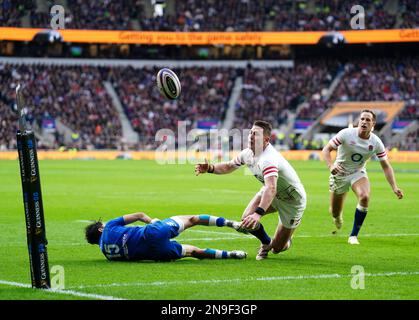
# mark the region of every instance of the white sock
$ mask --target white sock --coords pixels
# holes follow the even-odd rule
[[[368,207],[364,207],[362,206],[358,203],[356,208],[360,211],[366,213],[368,211]]]

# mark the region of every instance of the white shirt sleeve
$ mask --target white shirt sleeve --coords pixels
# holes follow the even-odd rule
[[[383,161],[388,159],[387,153],[384,145],[382,141],[378,138],[376,143],[375,152],[376,155],[379,160],[379,161]]]
[[[245,155],[247,151],[247,149],[244,149],[234,158],[229,162],[230,164],[236,166],[237,168],[245,164]]]
[[[273,162],[273,161],[266,160],[262,162],[261,168],[264,180],[265,179],[268,177],[273,176],[279,177],[278,176],[278,165]]]
[[[336,149],[341,145],[344,143],[346,135],[347,129],[342,129],[344,130],[339,131],[329,142],[334,149]]]

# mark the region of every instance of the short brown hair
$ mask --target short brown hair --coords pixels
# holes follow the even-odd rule
[[[361,111],[361,114],[365,112],[368,113],[370,113],[371,114],[373,118],[373,122],[376,122],[376,116],[375,112],[371,111],[373,110],[367,109],[365,109]]]
[[[256,120],[255,122],[254,120],[253,126],[257,126],[262,128],[264,136],[272,137],[271,136],[272,126],[269,122],[261,120]]]

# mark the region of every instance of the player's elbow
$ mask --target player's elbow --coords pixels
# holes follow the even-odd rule
[[[141,212],[137,212],[136,215],[136,220],[143,220],[145,216],[145,213]]]
[[[333,148],[329,145],[331,144],[327,144],[327,145],[323,147],[322,152],[324,155],[330,154],[330,153],[332,150]]]

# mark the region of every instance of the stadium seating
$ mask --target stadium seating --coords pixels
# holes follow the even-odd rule
[[[24,97],[30,112],[28,117],[41,126],[43,119],[48,116],[58,119],[80,137],[79,141],[73,141],[79,148],[116,148],[122,135],[121,126],[117,113],[109,96],[102,85],[102,77],[98,68],[88,67],[59,67],[36,65],[7,65],[0,65],[0,91],[3,98],[2,110],[8,110],[5,114],[5,120],[9,129],[16,127],[15,118],[9,113],[13,108],[16,84],[21,81],[25,83]],[[0,140],[9,141],[11,137],[9,134],[1,135]],[[13,136],[16,133],[12,131]]]
[[[297,115],[297,119],[304,120],[315,120],[327,109],[335,103],[339,101],[405,101],[405,107],[402,112],[398,115],[397,120],[408,120],[410,121],[419,119],[419,83],[418,78],[419,60],[412,57],[405,56],[400,58],[353,59],[349,62],[345,64],[345,74],[334,91],[330,99],[326,102],[320,99],[312,99],[303,106]],[[400,149],[412,149],[412,142],[404,141],[396,146]],[[414,139],[418,136],[413,133],[409,136]]]
[[[2,101],[0,101],[0,151],[16,148],[16,141],[15,136],[16,138],[17,122],[17,115],[13,112],[11,108]]]
[[[418,15],[419,17],[419,2],[414,0],[399,0],[399,9],[401,13],[401,23],[399,27],[400,28],[416,28],[416,30],[419,26]]]
[[[100,4],[93,1],[67,0],[66,13],[66,28],[85,29],[113,29],[117,30],[132,29],[171,31],[275,31],[339,30],[350,29],[350,23],[352,16],[350,10],[353,4],[344,1],[326,0],[296,1],[287,0],[283,1],[267,0],[232,0],[226,1],[192,0],[187,1],[171,0],[166,1],[173,4],[174,10],[166,10],[163,16],[155,16],[145,11],[145,1],[139,0],[128,0],[120,1],[110,0]],[[402,0],[398,2],[399,6],[391,12],[385,8],[386,1],[374,0],[362,1],[365,12],[365,28],[373,29],[414,28],[418,26],[418,3],[414,0]],[[25,0],[13,1],[7,0],[4,5],[3,14],[4,25],[11,26],[20,26],[24,8],[30,11],[31,26],[45,28],[50,26],[50,17],[48,12],[38,10],[36,1]]]
[[[65,29],[96,29],[105,30],[109,29],[118,30],[126,30],[135,29],[131,22],[132,19],[140,20],[144,11],[142,1],[131,0],[117,1],[109,1],[101,2],[77,0],[66,0],[67,4],[65,7]],[[49,12],[43,12],[33,8],[30,14],[31,27],[49,27],[51,18]],[[55,3],[50,3],[51,6]]]
[[[368,59],[355,59],[345,64],[345,73],[330,99],[327,103],[320,100],[312,99],[308,105],[300,111],[296,118],[314,120],[329,107],[338,101],[373,101],[377,100],[392,101],[404,100],[409,104],[417,105],[419,97],[419,83],[417,80],[417,71],[419,67],[419,61],[414,58],[405,57],[397,59],[391,59],[375,58],[374,60]],[[410,113],[414,113],[409,107]]]
[[[15,86],[21,79],[25,84],[27,105],[31,107],[28,119],[40,127],[44,118],[49,116],[60,121],[80,136],[73,144],[82,149],[121,148],[122,130],[117,111],[103,85],[103,81],[110,81],[117,93],[133,129],[139,133],[141,143],[134,147],[138,149],[152,149],[156,147],[155,134],[160,129],[165,128],[177,133],[177,121],[186,121],[187,130],[196,127],[199,120],[209,120],[220,123],[224,118],[237,70],[233,68],[219,67],[204,68],[194,67],[175,69],[181,80],[183,91],[180,99],[175,101],[165,100],[158,91],[155,78],[158,68],[108,67],[23,65],[1,64],[0,69],[0,148],[7,149],[13,147],[17,118],[13,111]],[[296,60],[294,68],[245,68],[243,80],[243,86],[236,107],[233,127],[243,129],[249,127],[254,119],[270,120],[276,129],[287,123],[290,114],[298,110],[297,119],[315,120],[329,107],[339,101],[405,100],[406,106],[396,120],[418,120],[419,84],[417,77],[419,59],[406,57],[401,59],[355,59],[345,64],[345,73],[328,101],[324,101],[324,89],[329,87],[337,72],[343,68],[336,60]],[[64,143],[63,137],[56,135],[57,143],[72,147],[70,143]],[[411,148],[412,142],[407,140],[405,144],[398,145],[400,149]]]
[[[195,67],[175,70],[179,76],[184,89],[179,100],[173,101],[165,100],[157,90],[155,76],[158,70],[157,68],[143,69],[139,70],[129,67],[124,68],[112,68],[109,72],[109,77],[118,93],[127,115],[131,122],[134,129],[139,133],[142,142],[150,147],[155,146],[155,133],[161,128],[167,128],[177,133],[177,121],[187,121],[189,130],[196,121],[208,119],[218,121],[222,120],[233,84],[235,73],[234,68],[211,68],[207,69]]]
[[[0,26],[9,27],[21,27],[22,19],[27,12],[36,8],[36,2],[32,0],[3,0],[0,5]]]
[[[288,113],[294,111],[299,104],[311,99],[315,95],[320,96],[322,89],[327,88],[333,79],[338,69],[338,61],[314,60],[312,61],[301,61],[297,62],[294,68],[252,69],[247,69],[245,73],[242,94],[237,106],[236,111],[235,127],[240,128],[248,127],[251,123],[253,119],[264,119],[272,122],[274,127],[278,127],[286,122],[288,117]]]

